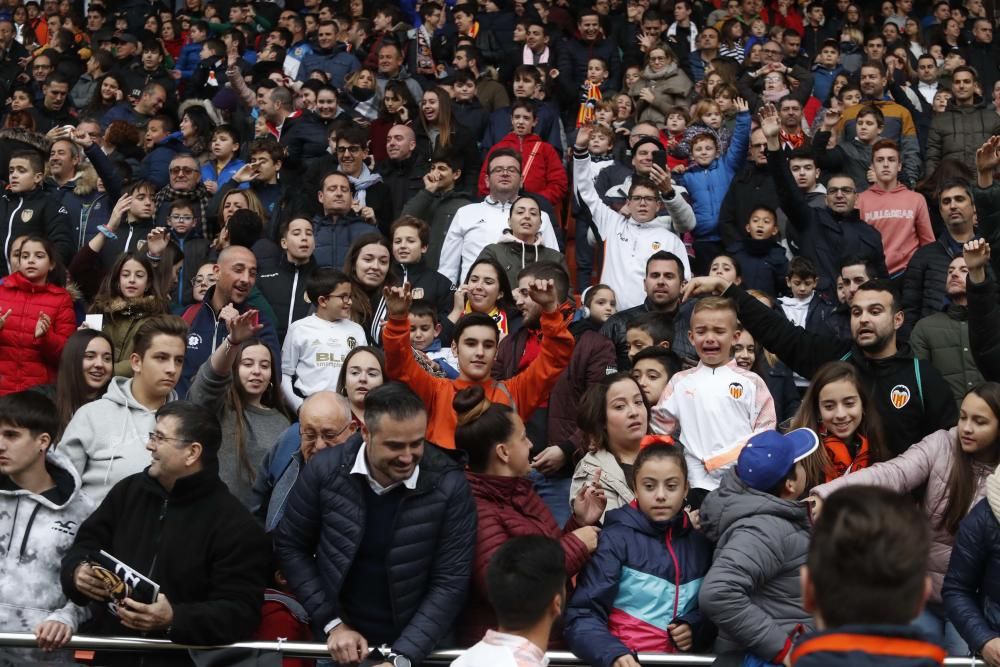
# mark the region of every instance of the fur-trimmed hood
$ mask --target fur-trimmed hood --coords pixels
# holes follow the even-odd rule
[[[50,152],[52,142],[44,135],[40,133],[22,128],[5,128],[0,130],[0,140],[4,140],[17,141],[28,145],[40,151],[47,157]]]
[[[93,166],[87,160],[82,160],[78,167],[76,176],[73,181],[72,193],[82,197],[89,195],[96,191],[99,178]]]
[[[94,302],[92,312],[108,315],[114,318],[120,316],[131,318],[139,318],[166,312],[166,304],[158,297],[154,295],[147,295],[142,297],[126,298],[121,296],[109,297],[97,297]]]

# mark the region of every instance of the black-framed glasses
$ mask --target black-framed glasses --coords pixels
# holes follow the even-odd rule
[[[342,303],[347,303],[353,301],[353,294],[349,293],[343,295],[330,293],[327,296],[328,299],[333,298],[341,299]]]
[[[849,186],[844,186],[842,187],[828,187],[827,192],[831,194],[836,194],[841,193],[847,195],[856,193],[856,188]]]
[[[657,202],[658,198],[654,196],[633,195],[628,198],[631,202],[636,203],[652,203]]]
[[[154,443],[158,446],[170,441],[191,444],[193,440],[165,436],[154,431],[148,432],[148,440]]]
[[[355,145],[349,146],[336,146],[336,153],[340,155],[349,153],[353,155],[356,155],[361,153],[363,149],[361,146]]]

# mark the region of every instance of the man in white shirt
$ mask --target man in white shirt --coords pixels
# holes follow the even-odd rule
[[[553,623],[561,615],[565,600],[566,573],[564,553],[558,541],[540,535],[514,537],[502,545],[491,558],[486,575],[487,593],[496,613],[498,630],[487,630],[485,637],[452,663],[452,667],[546,667],[548,663],[545,653]]]
[[[939,71],[935,58],[929,54],[923,54],[918,58],[917,65],[917,73],[918,81],[917,90],[928,105],[932,104],[935,96],[939,88]]]
[[[500,149],[493,152],[487,166],[487,181],[489,193],[482,202],[466,205],[456,211],[449,228],[442,248],[438,271],[458,286],[464,283],[465,275],[487,245],[500,241],[509,222],[511,205],[520,194],[522,166],[520,154],[511,149]],[[543,211],[540,232],[543,246],[555,250],[559,249],[558,240],[548,214]]]

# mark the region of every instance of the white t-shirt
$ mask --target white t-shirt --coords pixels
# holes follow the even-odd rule
[[[303,401],[302,396],[308,397],[320,391],[335,390],[340,370],[348,353],[358,345],[365,345],[367,341],[363,327],[347,318],[333,322],[322,319],[314,314],[293,322],[287,332],[282,351],[282,387],[286,398],[296,409]],[[292,390],[294,377],[294,387],[301,396]]]

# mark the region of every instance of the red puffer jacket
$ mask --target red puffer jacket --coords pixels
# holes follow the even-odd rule
[[[482,164],[479,182],[479,194],[481,198],[489,193],[487,170],[491,154],[502,148],[509,148],[520,152],[522,161],[522,190],[544,196],[557,211],[561,207],[568,188],[568,176],[561,157],[550,144],[543,141],[538,135],[532,134],[522,137],[510,132],[491,148],[487,157]]]
[[[0,396],[39,385],[55,383],[60,355],[68,338],[76,329],[76,320],[71,297],[66,289],[52,284],[35,286],[19,272],[4,278],[0,286],[0,314],[10,313],[0,331]],[[42,311],[52,319],[49,330],[40,339],[34,336],[37,322]]]
[[[527,478],[498,476],[466,472],[478,514],[477,536],[472,588],[465,611],[459,617],[457,631],[459,645],[470,646],[480,640],[487,629],[496,627],[496,618],[487,599],[486,574],[491,557],[507,541],[515,537],[530,535],[542,535],[560,540],[565,554],[565,564],[568,576],[574,577],[589,559],[590,555],[584,542],[570,533],[579,526],[572,517],[563,530],[558,527],[550,512],[534,489],[531,481]],[[553,633],[553,638],[558,639],[559,633]]]

